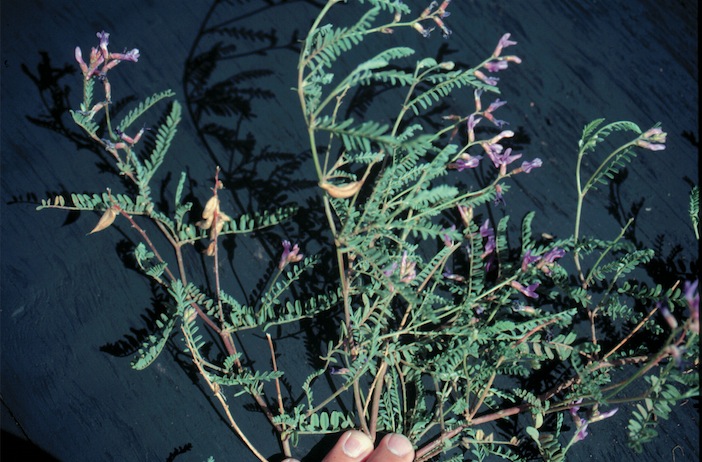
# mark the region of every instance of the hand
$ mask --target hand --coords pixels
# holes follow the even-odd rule
[[[414,449],[410,441],[404,436],[400,434],[388,434],[382,439],[377,448],[374,449],[373,442],[368,435],[356,430],[350,430],[343,434],[338,441],[323,460],[322,462],[412,462],[414,458]],[[282,462],[300,462],[295,459],[286,459]]]

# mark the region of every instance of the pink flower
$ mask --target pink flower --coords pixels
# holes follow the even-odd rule
[[[416,276],[416,269],[415,271],[416,262],[409,262],[407,256],[407,252],[405,251],[402,257],[400,267],[400,278],[401,282],[408,283],[413,280]]]
[[[485,237],[489,237],[494,236],[494,231],[490,224],[489,220],[487,218],[484,223],[480,226],[479,231],[480,235],[485,238]]]
[[[293,263],[301,261],[304,255],[299,253],[300,250],[298,245],[296,243],[293,247],[290,242],[285,239],[282,244],[284,251],[281,257],[278,267],[281,272],[289,263]]]
[[[83,75],[86,75],[88,71],[88,67],[86,63],[84,61],[82,57],[82,52],[81,48],[77,46],[75,49],[75,58],[78,63],[80,68]]]
[[[447,233],[443,234],[442,238],[445,246],[448,247],[452,247],[454,243],[454,242],[449,233],[455,232],[457,226],[453,225],[447,230]]]
[[[528,268],[528,266],[535,262],[539,261],[541,258],[541,256],[536,256],[531,254],[531,250],[527,250],[522,260],[521,269],[522,271],[526,272]]]
[[[530,161],[524,161],[521,165],[521,169],[527,174],[531,172],[534,168],[538,168],[542,166],[542,162],[540,158],[535,158],[534,160]]]
[[[496,60],[494,61],[490,61],[484,64],[484,67],[490,72],[497,72],[508,68],[508,62],[501,60]]]
[[[578,431],[576,435],[576,441],[581,441],[585,439],[588,435],[587,428],[589,423],[584,419],[580,418],[580,426]]]
[[[101,31],[96,34],[100,41],[99,46],[103,56],[103,58],[106,62],[109,58],[109,52],[107,48],[109,41],[109,36],[110,34],[104,31]]]
[[[489,145],[486,149],[488,156],[492,161],[495,167],[498,168],[504,165],[508,165],[518,159],[523,155],[519,153],[512,155],[512,148],[507,148],[502,154],[500,149],[487,149],[489,148],[493,148],[496,146],[502,146],[500,145]]]
[[[684,285],[684,296],[688,304],[689,312],[689,325],[692,332],[699,334],[699,305],[700,297],[697,289],[698,285],[698,279],[693,282],[686,281]]]
[[[665,145],[667,133],[663,132],[661,128],[657,127],[654,127],[640,135],[635,144],[640,147],[654,151],[659,151],[665,149]]]
[[[498,97],[494,102],[490,104],[487,110],[482,113],[483,116],[489,120],[498,127],[502,127],[508,123],[501,120],[496,120],[492,113],[499,108],[507,103],[506,101],[501,101]]]
[[[474,129],[477,124],[483,119],[481,118],[476,118],[475,113],[470,115],[467,122],[468,138],[470,143],[474,142],[475,140],[475,134]]]
[[[667,307],[662,305],[659,302],[658,304],[660,308],[660,312],[668,325],[672,331],[678,327],[678,323],[676,319]]]
[[[512,281],[511,286],[516,289],[524,295],[531,298],[538,298],[538,294],[535,291],[540,285],[539,281],[530,285],[525,287],[525,286],[517,281]]]
[[[465,169],[476,168],[479,164],[479,163],[483,156],[471,156],[466,154],[465,158],[457,159],[456,162],[449,164],[449,168],[453,168],[459,171],[463,171]]]
[[[75,52],[75,58],[86,80],[96,75],[105,76],[106,72],[117,65],[120,61],[126,61],[137,62],[140,55],[139,50],[135,48],[125,53],[110,53],[108,49],[110,34],[102,30],[96,34],[99,39],[99,44],[97,48],[92,48],[91,52],[89,65],[83,60],[81,48],[76,47]],[[97,68],[102,65],[101,69]]]
[[[499,80],[499,78],[495,77],[489,77],[487,76],[482,72],[478,70],[474,70],[474,74],[478,79],[482,81],[486,84],[492,86],[496,86]]]
[[[494,57],[500,56],[503,49],[509,46],[516,45],[517,42],[509,40],[511,33],[507,33],[502,36],[497,45],[492,55]]]

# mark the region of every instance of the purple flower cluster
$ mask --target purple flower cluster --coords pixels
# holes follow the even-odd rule
[[[288,264],[298,262],[302,260],[303,256],[300,252],[299,246],[296,243],[293,247],[289,241],[285,240],[281,242],[284,249],[278,265],[279,270],[282,271]]]
[[[87,65],[83,59],[81,47],[76,47],[75,52],[75,58],[79,65],[84,78],[88,80],[94,76],[104,77],[109,70],[114,67],[122,61],[126,61],[137,62],[140,55],[139,50],[135,48],[129,51],[122,53],[113,53],[108,50],[109,38],[109,33],[103,31],[96,34],[100,40],[98,48],[93,47],[91,51],[89,62]]]

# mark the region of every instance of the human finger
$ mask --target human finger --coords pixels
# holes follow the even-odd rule
[[[322,462],[361,462],[366,460],[373,450],[373,441],[365,434],[356,430],[349,430],[341,436],[336,444],[323,460]]]
[[[415,452],[412,444],[408,438],[401,434],[387,434],[381,441],[372,454],[365,462],[413,462]]]

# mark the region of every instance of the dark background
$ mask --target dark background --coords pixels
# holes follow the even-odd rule
[[[26,460],[27,454],[10,458],[8,449],[29,441],[60,461],[156,461],[253,460],[217,413],[219,409],[174,342],[150,368],[140,373],[129,368],[132,341],[145,333],[158,302],[147,281],[130,268],[128,253],[136,237],[125,224],[87,238],[98,216],[34,210],[40,199],[59,192],[99,192],[120,186],[102,157],[71,123],[67,110],[81,101],[80,75],[72,53],[77,44],[87,56],[99,30],[111,32],[111,50],[140,48],[140,63],[122,63],[110,75],[116,104],[134,103],[156,91],[172,88],[185,107],[184,118],[159,180],[164,187],[155,197],[171,198],[180,170],[189,172],[188,192],[200,205],[207,197],[215,165],[223,167],[227,191],[222,208],[231,214],[302,199],[303,216],[287,226],[230,244],[224,269],[235,295],[253,294],[278,259],[281,237],[302,243],[306,254],[324,243],[311,197],[315,195],[295,92],[296,41],[303,37],[318,7],[310,2],[106,1],[32,1],[2,1],[1,227],[2,460]],[[629,216],[636,216],[635,239],[658,252],[651,274],[659,283],[692,276],[697,270],[698,247],[687,214],[689,190],[698,180],[698,6],[696,1],[597,1],[455,0],[447,22],[454,32],[447,42],[436,31],[428,41],[407,30],[387,40],[407,41],[419,51],[470,65],[490,54],[502,33],[511,32],[524,63],[501,74],[502,98],[509,102],[497,117],[510,121],[527,158],[541,157],[545,166],[531,174],[517,177],[500,214],[510,214],[515,228],[525,211],[536,208],[535,233],[571,234],[575,200],[574,172],[577,143],[583,126],[596,117],[632,120],[645,129],[660,121],[669,138],[665,152],[643,152],[616,187],[590,195],[585,213],[584,233],[613,237]],[[661,437],[640,456],[626,449],[626,419],[623,414],[591,427],[591,436],[571,450],[569,461],[699,461],[698,404],[696,400],[685,404],[660,426]],[[313,359],[298,346],[303,333],[278,332],[286,337],[278,344],[280,368],[289,371],[289,385],[299,385],[301,365]],[[234,407],[248,434],[273,456],[279,452],[268,426],[248,401]],[[267,347],[262,337],[243,337],[255,361],[266,362]],[[446,113],[470,111],[472,96],[458,91],[445,109]],[[238,105],[215,111],[218,88]],[[204,62],[216,67],[207,82],[201,79]],[[296,455],[306,454],[315,441],[304,441]],[[194,254],[186,263],[196,269],[202,260]],[[427,5],[411,1],[414,12]]]

